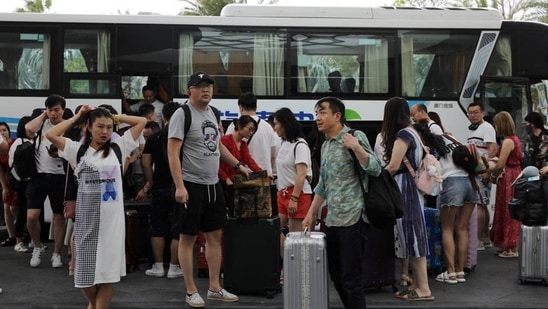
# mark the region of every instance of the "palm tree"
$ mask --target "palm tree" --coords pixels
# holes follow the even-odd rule
[[[17,7],[16,12],[27,12],[38,13],[42,13],[47,10],[51,8],[52,0],[45,0],[45,4],[43,0],[25,0],[25,7],[27,8],[18,8]]]

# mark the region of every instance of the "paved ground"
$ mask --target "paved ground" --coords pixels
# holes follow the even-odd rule
[[[436,300],[432,302],[406,302],[394,297],[391,288],[387,287],[377,291],[367,293],[366,297],[369,308],[548,308],[548,287],[534,284],[520,285],[517,280],[518,259],[502,259],[495,256],[491,250],[479,252],[479,265],[464,284],[450,285],[436,282],[431,276],[430,285]],[[80,291],[73,287],[72,278],[68,276],[67,268],[53,269],[49,261],[51,250],[47,250],[44,255],[42,265],[34,270],[29,267],[30,254],[22,254],[14,252],[12,247],[0,249],[0,286],[4,291],[0,296],[0,309],[41,308],[85,308],[86,302]],[[185,308],[184,297],[184,284],[182,279],[151,278],[144,275],[144,271],[149,265],[141,264],[140,269],[131,273],[116,286],[111,308]],[[283,308],[283,294],[277,294],[274,298],[268,299],[261,295],[241,295],[239,303],[223,303],[207,301],[207,308]],[[330,308],[343,308],[335,292],[331,286],[330,295]],[[197,279],[198,286],[203,296],[207,288],[207,279]],[[68,259],[63,257],[65,265]],[[0,236],[6,235],[0,231]]]

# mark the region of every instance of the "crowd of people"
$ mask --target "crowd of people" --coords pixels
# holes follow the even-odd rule
[[[329,208],[325,219],[329,274],[345,308],[365,308],[362,269],[369,224],[358,177],[363,177],[363,186],[367,188],[369,177],[378,176],[384,168],[393,175],[402,193],[404,215],[394,225],[396,256],[401,263],[403,289],[395,295],[409,301],[434,300],[429,284],[426,258],[430,253],[424,213],[424,207],[438,208],[440,213],[445,270],[436,276],[435,281],[451,284],[466,283],[465,263],[471,240],[479,241],[478,250],[495,245],[501,258],[516,258],[520,223],[510,217],[507,205],[513,195],[512,183],[525,165],[533,165],[545,176],[548,172],[548,138],[542,115],[532,112],[524,118],[528,139],[522,148],[511,114],[504,112],[496,113],[492,124],[484,120],[484,107],[479,103],[469,104],[467,112],[470,122],[468,138],[463,144],[474,144],[482,155],[494,162],[489,172],[472,176],[452,160],[452,152],[460,142],[445,131],[440,118],[420,103],[410,107],[407,99],[396,97],[386,101],[382,127],[372,148],[364,132],[349,133],[344,103],[336,97],[323,97],[315,104],[316,122],[313,137],[306,136],[290,108],[279,108],[267,122],[257,116],[257,97],[251,92],[244,92],[238,100],[240,116],[224,132],[216,109],[211,106],[214,80],[206,72],[197,72],[188,77],[186,109],[178,103],[157,101],[156,90],[148,85],[142,89],[144,100],[133,106],[124,101],[123,109],[129,114],[120,114],[110,106],[91,107],[85,104],[67,117],[65,98],[52,94],[45,100],[45,108],[34,115],[22,117],[17,128],[16,139],[12,139],[7,123],[0,123],[0,177],[8,237],[0,246],[13,246],[16,252],[31,252],[30,267],[40,267],[45,250],[40,235],[45,198],[49,198],[52,211],[53,250],[50,259],[53,268],[63,267],[62,251],[66,230],[64,212],[66,173],[73,173],[77,182],[76,211],[73,224],[69,269],[74,275],[74,286],[82,289],[91,309],[108,308],[117,282],[127,273],[124,252],[124,200],[150,201],[150,231],[153,262],[145,274],[152,277],[183,278],[186,289],[185,302],[192,307],[204,307],[205,303],[194,281],[194,246],[198,233],[204,234],[209,272],[207,299],[229,302],[239,301],[238,296],[224,289],[221,282],[222,236],[227,214],[232,215],[234,207],[233,175],[265,170],[276,187],[276,198],[281,227],[291,232],[314,227],[321,207]],[[417,171],[424,155],[423,143],[439,158],[443,180],[441,193],[438,197],[426,196],[420,192],[404,161]],[[29,179],[21,179],[11,167],[15,150],[21,143],[35,141],[37,174]],[[488,205],[491,184],[496,184],[495,209],[491,229]],[[478,235],[469,235],[468,227],[471,220],[478,221]],[[362,174],[356,175],[350,150],[355,152]],[[170,252],[167,274],[163,264],[166,243]],[[30,243],[25,242],[25,229],[30,237]]]

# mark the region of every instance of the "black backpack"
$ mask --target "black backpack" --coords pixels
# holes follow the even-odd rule
[[[452,153],[452,157],[454,164],[460,167],[470,174],[474,174],[476,169],[477,164],[476,160],[467,147],[463,145],[459,145],[454,148]]]
[[[369,175],[368,193],[366,193],[363,187],[362,174],[358,159],[353,151],[349,150],[350,154],[353,159],[354,169],[360,182],[360,186],[364,198],[365,212],[371,225],[377,228],[384,229],[393,228],[397,218],[401,218],[404,212],[401,192],[397,183],[391,174],[383,168],[379,176],[375,176]],[[354,131],[353,129],[348,132],[353,135]]]
[[[14,151],[12,167],[21,180],[27,180],[36,175],[37,173],[37,168],[35,154],[36,152],[35,143],[31,141],[24,141],[22,138],[22,143],[16,147],[15,151]]]

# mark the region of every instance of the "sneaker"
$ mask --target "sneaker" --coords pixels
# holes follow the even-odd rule
[[[188,305],[193,308],[201,308],[205,307],[205,303],[201,296],[200,296],[198,292],[197,292],[190,295],[187,294],[185,300]]]
[[[31,250],[28,246],[28,245],[23,242],[18,242],[14,247],[14,251],[21,253],[27,253],[31,251]]]
[[[207,299],[214,300],[220,300],[226,302],[235,302],[239,300],[238,296],[235,295],[229,292],[224,289],[221,289],[221,290],[217,292],[210,290],[208,290],[207,297]]]
[[[477,251],[483,251],[485,250],[485,246],[483,242],[481,241],[480,241],[477,247]]]
[[[163,265],[159,265],[155,263],[156,264],[153,264],[151,268],[145,271],[145,275],[155,277],[162,277],[165,275],[165,271],[163,267]]]
[[[30,266],[34,268],[39,266],[41,262],[41,257],[45,249],[44,250],[44,247],[40,248],[34,248],[32,254],[30,262]]]
[[[170,264],[169,269],[166,277],[170,279],[183,277],[183,274],[181,269],[179,265]]]
[[[52,267],[55,268],[59,268],[63,266],[63,263],[62,263],[60,254],[56,253],[54,253],[51,258]]]

